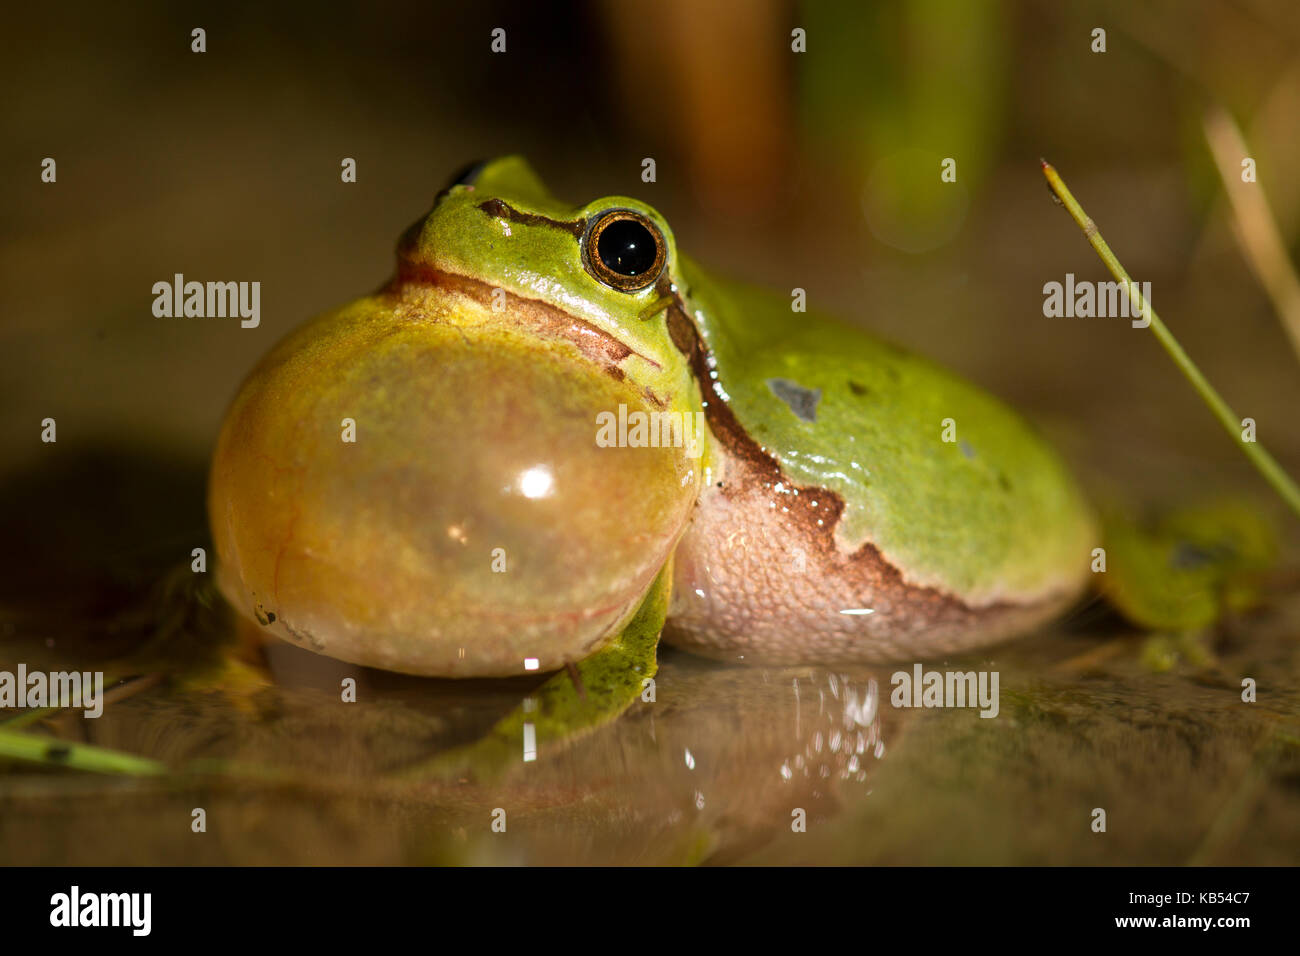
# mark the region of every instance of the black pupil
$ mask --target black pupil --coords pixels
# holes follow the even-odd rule
[[[645,225],[633,219],[621,219],[611,223],[600,232],[597,242],[597,253],[602,263],[614,273],[629,277],[641,276],[653,267],[657,259],[657,245],[655,237]]]

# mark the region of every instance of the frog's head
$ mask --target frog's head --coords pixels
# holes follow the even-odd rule
[[[690,515],[708,457],[698,388],[668,327],[677,257],[666,222],[642,202],[620,197],[571,208],[553,199],[525,163],[511,157],[481,165],[439,194],[432,209],[399,243],[398,274],[381,292],[311,321],[273,349],[249,377],[228,413],[213,461],[209,506],[225,595],[271,633],[331,657],[403,671],[447,676],[505,674],[552,669],[592,652],[626,620],[670,555]]]
[[[668,333],[667,308],[679,287],[677,254],[672,231],[661,215],[645,203],[625,196],[609,196],[576,206],[556,200],[524,159],[513,156],[471,165],[439,194],[431,211],[407,231],[399,244],[399,285],[477,282],[479,294],[497,293],[492,305],[501,325],[572,336],[576,341],[597,342],[625,376],[660,393],[681,388],[686,361]]]

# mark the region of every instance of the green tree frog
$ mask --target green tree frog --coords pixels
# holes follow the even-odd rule
[[[312,320],[279,344],[251,373],[228,412],[212,462],[209,504],[224,594],[267,631],[313,651],[359,664],[422,675],[469,677],[555,671],[596,660],[583,675],[600,686],[630,661],[642,676],[652,672],[656,638],[717,658],[752,662],[830,664],[930,657],[972,648],[1030,630],[1073,602],[1084,587],[1096,538],[1093,514],[1061,460],[1021,417],[994,398],[928,361],[811,312],[792,312],[790,299],[715,278],[680,252],[667,221],[646,203],[618,195],[572,207],[554,198],[523,159],[511,157],[476,165],[438,196],[431,211],[400,239],[396,276],[379,291]]]

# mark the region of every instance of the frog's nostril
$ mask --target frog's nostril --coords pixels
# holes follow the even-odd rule
[[[480,159],[471,162],[456,172],[449,182],[449,186],[472,185],[477,181],[488,161]]]
[[[457,186],[463,186],[472,187],[488,164],[488,160],[476,160],[459,169],[451,178],[443,189],[439,191],[435,198],[434,204],[435,206]]]

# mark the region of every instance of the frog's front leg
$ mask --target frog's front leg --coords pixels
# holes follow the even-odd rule
[[[480,740],[445,752],[400,774],[406,780],[471,775],[481,778],[493,776],[516,764],[530,762],[552,750],[568,744],[619,716],[645,692],[657,670],[657,646],[667,613],[672,577],[672,563],[670,559],[629,621],[611,642],[594,654],[555,674]]]

